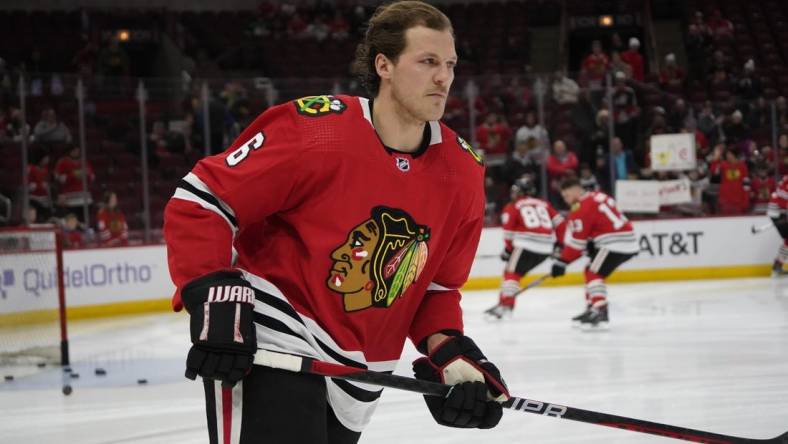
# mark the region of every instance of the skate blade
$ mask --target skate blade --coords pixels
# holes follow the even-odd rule
[[[580,327],[581,331],[586,332],[604,332],[609,331],[609,322],[600,322],[595,325],[591,324],[582,324]]]

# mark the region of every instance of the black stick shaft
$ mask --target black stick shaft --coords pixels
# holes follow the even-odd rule
[[[505,408],[523,412],[599,425],[655,435],[687,441],[710,444],[738,444],[757,443],[788,444],[788,432],[773,439],[751,439],[713,433],[704,431],[581,409],[557,404],[517,397],[512,397],[501,405]],[[275,352],[260,350],[255,357],[255,364],[303,373],[307,373],[349,380],[436,396],[446,396],[452,386],[402,376],[368,370]]]

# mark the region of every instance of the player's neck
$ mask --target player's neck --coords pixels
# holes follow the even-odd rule
[[[375,98],[372,113],[372,117],[375,129],[384,145],[389,147],[393,147],[402,152],[416,152],[422,144],[426,122],[418,119],[387,94],[380,94]]]

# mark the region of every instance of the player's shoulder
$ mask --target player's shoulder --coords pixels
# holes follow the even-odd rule
[[[290,122],[294,124],[305,121],[318,119],[325,123],[331,122],[335,123],[355,117],[363,118],[359,104],[359,97],[340,95],[326,95],[306,96],[287,101],[270,107],[258,116],[264,123],[285,122]]]
[[[434,145],[436,136],[440,138],[439,142],[441,151],[444,155],[451,162],[459,168],[474,171],[478,173],[483,174],[485,166],[481,154],[466,140],[442,122],[429,122],[432,134],[433,141],[430,142]]]

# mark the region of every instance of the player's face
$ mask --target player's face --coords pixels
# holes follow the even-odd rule
[[[439,120],[443,115],[450,87],[454,79],[454,70],[457,60],[453,36],[449,30],[439,31],[422,26],[407,29],[405,36],[407,45],[390,71],[391,91],[393,99],[409,117],[421,121]]]
[[[561,190],[561,194],[565,202],[570,206],[571,206],[578,202],[583,192],[582,188],[578,186],[574,186],[563,190]]]
[[[368,286],[371,279],[370,270],[374,249],[378,239],[378,231],[375,222],[368,220],[353,229],[345,242],[332,252],[331,256],[334,261],[327,283],[329,287],[336,292],[345,294],[358,292]]]

